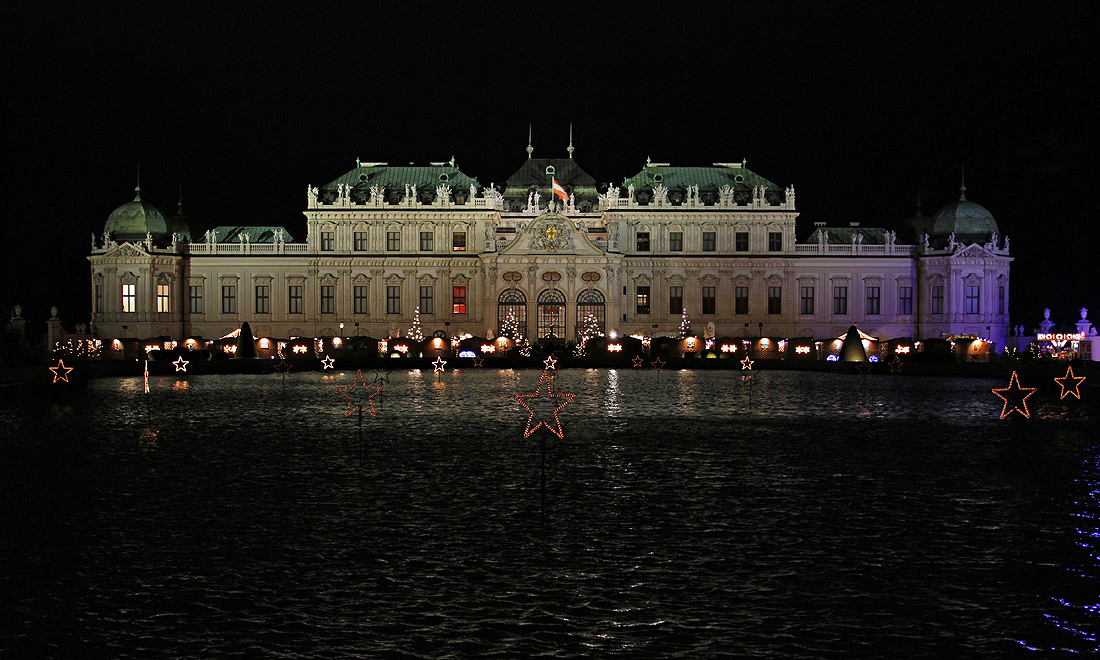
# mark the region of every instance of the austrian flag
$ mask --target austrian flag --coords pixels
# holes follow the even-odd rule
[[[564,201],[568,201],[568,196],[566,192],[562,186],[556,180],[556,178],[552,178],[552,192]]]

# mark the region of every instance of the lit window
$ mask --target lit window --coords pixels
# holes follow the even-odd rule
[[[122,312],[127,313],[136,312],[136,284],[122,284]]]
[[[466,286],[454,286],[452,290],[453,314],[466,314]]]
[[[453,251],[465,251],[467,246],[466,239],[466,232],[454,232],[452,236],[452,247]]]
[[[170,285],[166,284],[157,284],[157,313],[170,313]]]
[[[636,314],[650,314],[650,286],[638,286],[636,292]]]

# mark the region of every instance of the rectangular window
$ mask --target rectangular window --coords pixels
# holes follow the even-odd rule
[[[834,287],[833,314],[840,315],[844,315],[848,314],[848,288],[845,286]]]
[[[420,251],[432,251],[434,248],[434,232],[419,232],[420,240]]]
[[[669,232],[669,251],[683,251],[683,232]]]
[[[191,314],[204,314],[203,301],[203,286],[199,285],[193,285],[189,287],[189,308]]]
[[[136,284],[123,284],[121,288],[122,294],[122,312],[127,313],[131,313],[136,312]]]
[[[368,300],[368,287],[364,285],[357,285],[353,287],[353,310],[355,314],[365,315],[369,313]]]
[[[320,290],[320,312],[323,314],[331,314],[335,313],[335,285],[321,285]]]
[[[944,310],[944,287],[941,285],[931,287],[931,314],[943,314]]]
[[[452,291],[453,314],[466,314],[466,286],[453,286]]]
[[[321,236],[320,247],[321,251],[334,251],[334,232],[330,231],[322,231]]]
[[[815,288],[811,286],[803,286],[800,290],[800,313],[808,315],[815,313]]]
[[[303,291],[304,287],[301,285],[290,285],[288,288],[288,313],[293,314],[303,314]]]
[[[237,312],[236,299],[236,285],[222,285],[222,314],[234,314]]]
[[[386,286],[387,306],[387,314],[400,314],[400,286]]]
[[[965,314],[975,314],[979,313],[980,305],[980,286],[965,286]]]
[[[774,252],[782,251],[782,232],[768,232],[768,250]]]
[[[777,286],[768,287],[768,314],[781,314],[782,287]]]
[[[636,290],[636,314],[650,314],[650,286],[638,286]]]
[[[157,313],[170,313],[170,285],[166,284],[157,284]]]
[[[899,287],[899,294],[898,315],[913,315],[913,287]]]
[[[434,314],[434,286],[420,286],[419,289],[420,313],[428,315]]]
[[[745,252],[749,251],[749,232],[735,232],[735,250],[738,252]]]
[[[400,251],[400,232],[396,231],[388,231],[386,234],[386,247],[387,251]]]
[[[1003,315],[1005,314],[1006,300],[1006,294],[1004,286],[999,286],[998,291],[998,314]]]
[[[716,251],[716,232],[703,232],[702,237],[702,251]]]
[[[270,286],[265,284],[266,285],[256,285],[255,290],[255,312],[258,314],[270,314]]]
[[[353,246],[355,251],[366,251],[368,248],[368,232],[357,232],[359,231],[353,233]]]
[[[669,289],[669,314],[673,314],[680,315],[683,310],[683,286],[671,286]]]
[[[466,251],[467,245],[466,232],[454,232],[452,235],[452,251]]]
[[[716,314],[716,287],[712,286],[702,286],[702,314]]]
[[[745,286],[735,286],[735,314],[748,314],[749,308],[749,301],[748,297],[749,287]]]
[[[877,315],[881,314],[881,288],[876,286],[869,286],[866,290],[866,308],[865,313],[868,315]]]
[[[103,284],[95,284],[94,302],[94,306],[95,312],[99,313],[103,311]]]
[[[650,249],[650,236],[649,232],[638,232],[636,235],[636,251],[643,252],[648,252]]]

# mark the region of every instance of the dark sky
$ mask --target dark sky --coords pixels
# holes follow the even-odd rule
[[[740,160],[777,184],[797,186],[801,239],[816,221],[895,227],[914,212],[919,191],[926,215],[958,197],[960,170],[965,166],[968,198],[988,207],[1012,242],[1012,323],[1034,325],[1048,305],[1057,321],[1074,321],[1081,305],[1100,311],[1095,192],[1095,52],[1096,10],[1089,4],[1010,3],[804,4],[627,5],[605,8],[544,4],[537,15],[517,9],[525,3],[493,6],[420,2],[335,4],[309,3],[296,12],[226,3],[177,2],[66,11],[34,3],[4,26],[6,154],[0,311],[21,302],[30,316],[57,304],[67,325],[89,318],[87,252],[111,210],[130,199],[139,161],[143,196],[170,215],[182,187],[185,209],[206,224],[281,224],[304,235],[305,187],[326,183],[362,160],[423,164],[455,157],[461,169],[484,183],[503,180],[524,162],[528,123],[534,124],[535,155],[564,157],[572,121],[577,161],[598,180],[619,180],[640,170],[647,157],[681,166]]]

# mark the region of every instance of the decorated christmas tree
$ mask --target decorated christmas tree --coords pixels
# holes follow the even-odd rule
[[[576,350],[576,354],[578,357],[584,354],[589,340],[602,334],[599,322],[594,313],[588,312],[583,320]]]
[[[682,339],[688,337],[691,331],[690,324],[686,308],[682,308],[682,316],[679,331],[679,337]]]
[[[518,343],[523,337],[514,311],[510,310],[504,319],[501,326],[500,336],[509,338]]]
[[[532,351],[532,346],[527,338],[523,338],[519,349],[520,354],[524,357],[531,357]]]
[[[414,313],[411,327],[408,334],[408,337],[416,341],[423,341],[423,334],[420,322],[420,318],[419,305],[414,309]]]

